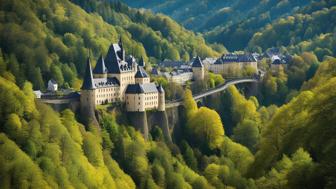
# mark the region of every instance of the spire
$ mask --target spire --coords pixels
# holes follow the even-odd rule
[[[94,74],[103,74],[107,73],[107,71],[104,60],[102,54],[97,61],[97,63],[93,71]]]
[[[84,90],[88,90],[95,89],[95,86],[94,85],[92,71],[90,61],[90,55],[87,59],[86,71],[85,72],[84,79],[81,89]]]
[[[121,60],[125,60],[125,52],[123,47],[122,38],[120,35],[118,44],[120,48],[120,51],[118,51],[118,55]]]
[[[145,67],[145,62],[142,56],[141,57],[139,61],[139,66]]]
[[[157,87],[159,93],[164,93],[164,88],[163,90],[162,84],[158,84],[160,85]]]
[[[192,67],[203,67],[203,64],[199,56],[196,56],[196,57],[193,62],[192,65]]]
[[[119,38],[118,44],[122,49],[122,37],[120,35]]]

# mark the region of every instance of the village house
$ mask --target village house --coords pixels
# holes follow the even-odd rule
[[[249,54],[224,54],[219,58],[212,64],[211,63],[209,67],[209,71],[210,71],[217,74],[221,74],[225,77],[235,77],[242,73],[244,73],[244,69],[248,69],[254,71],[252,72],[257,73],[257,61],[254,56],[253,56]]]

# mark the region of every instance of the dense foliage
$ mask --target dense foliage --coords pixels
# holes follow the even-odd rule
[[[313,21],[319,19],[326,14],[329,14],[329,9],[336,5],[335,1],[297,1],[293,0],[287,1],[280,1],[272,0],[270,1],[264,1],[261,3],[254,3],[257,7],[256,11],[252,8],[250,17],[243,18],[236,23],[216,28],[206,34],[207,40],[224,44],[229,50],[237,50],[245,48],[250,44],[250,50],[258,50],[258,48],[252,45],[255,40],[260,39],[260,46],[264,50],[273,46],[286,46],[304,41],[310,40],[317,36],[333,31],[334,23],[332,18],[324,17],[324,23]],[[265,29],[267,34],[260,37],[260,33],[264,33]]]
[[[136,188],[133,180],[120,169],[117,163],[113,160],[109,154],[109,149],[101,146],[105,143],[95,127],[89,125],[87,129],[76,121],[73,113],[69,110],[65,110],[61,115],[52,110],[49,106],[42,104],[35,103],[32,87],[31,83],[25,83],[22,91],[13,83],[1,77],[0,78],[0,111],[1,129],[0,127],[1,152],[0,156],[1,162],[1,169],[0,173],[1,177],[0,184],[1,188],[80,188],[84,187],[95,188]]]
[[[184,29],[167,17],[129,8],[121,3],[108,3],[104,1],[73,1],[87,11],[66,0],[49,1],[31,0],[0,0],[0,33],[0,129],[0,188],[136,188],[143,189],[174,188],[178,189],[247,188],[313,188],[336,188],[336,143],[335,139],[336,107],[336,70],[334,25],[322,21],[334,18],[334,1],[319,1],[300,8],[291,16],[275,20],[253,36],[249,48],[264,49],[274,46],[283,46],[282,51],[295,52],[286,69],[281,68],[275,72],[270,69],[270,60],[262,59],[259,65],[266,73],[259,85],[259,93],[255,96],[245,97],[243,87],[230,86],[223,94],[208,98],[198,104],[192,97],[192,91],[214,87],[225,81],[220,75],[209,73],[204,81],[185,89],[160,77],[153,79],[167,90],[167,99],[183,98],[183,107],[179,109],[180,124],[174,127],[173,143],[166,140],[160,127],[152,127],[148,141],[133,126],[127,125],[122,113],[117,108],[110,111],[103,108],[97,110],[99,125],[92,124],[84,125],[78,122],[79,116],[69,109],[57,113],[50,106],[37,102],[32,89],[44,89],[46,79],[53,78],[63,86],[79,87],[87,50],[91,49],[94,57],[107,50],[111,40],[116,41],[120,32],[127,49],[137,56],[152,60],[168,57],[173,59],[182,58],[186,60],[202,51],[206,57],[218,53],[206,46],[203,39]],[[272,14],[281,15],[284,7],[291,6],[294,1],[277,1],[275,8],[270,9]],[[264,1],[252,11],[261,11],[276,1]],[[162,5],[162,0],[147,3],[151,6]],[[298,5],[306,5],[309,1],[297,1]],[[168,1],[167,6],[179,1]],[[185,7],[191,2],[185,0]],[[239,5],[244,1],[234,1]],[[208,107],[199,107],[200,103]]]
[[[101,54],[105,55],[111,42],[116,43],[121,36],[127,52],[138,58],[142,57],[147,61],[152,56],[151,62],[153,63],[164,58],[175,60],[182,58],[186,60],[198,54],[204,57],[218,55],[218,53],[205,44],[204,39],[183,28],[166,16],[137,11],[120,4],[97,4],[97,10],[87,12],[67,0],[47,1],[36,0],[32,1],[26,0],[1,0],[0,5],[1,16],[0,21],[0,46],[5,64],[4,71],[8,71],[2,76],[15,80],[18,85],[22,87],[25,80],[29,80],[33,85],[33,89],[44,89],[47,81],[51,78],[55,79],[62,87],[80,88],[80,79],[85,69],[85,62],[90,50],[92,56],[97,57]],[[100,7],[104,7],[107,11],[102,13]]]
[[[336,2],[331,0],[303,0],[299,1],[295,0],[280,1],[276,0],[262,1],[253,0],[247,1],[243,0],[235,1],[222,1],[218,0],[212,1],[198,0],[197,2],[189,0],[155,1],[149,3],[142,0],[123,0],[131,6],[148,8],[156,12],[161,12],[170,16],[175,19],[188,28],[203,33],[207,41],[222,44],[231,51],[237,50],[241,50],[247,47],[252,51],[264,50],[273,46],[289,46],[292,52],[300,53],[306,51],[314,51],[322,61],[323,55],[335,55],[334,47],[335,41],[334,31],[335,25],[333,16],[335,15],[333,8],[336,4]]]
[[[156,12],[161,12],[170,16],[178,21],[190,29],[198,31],[210,30],[218,26],[227,26],[235,24],[244,19],[254,17],[257,15],[262,14],[266,16],[270,19],[274,19],[295,9],[299,6],[308,4],[312,0],[278,2],[274,0],[261,2],[254,0],[247,1],[241,0],[236,1],[232,0],[223,1],[219,0],[205,1],[207,0],[198,0],[197,2],[189,0],[174,0],[168,1],[158,0],[150,2],[146,2],[145,0],[122,0],[131,6],[136,7],[142,7],[150,9]]]

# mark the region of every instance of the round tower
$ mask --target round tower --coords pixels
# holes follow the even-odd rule
[[[95,108],[95,90],[96,88],[94,84],[92,71],[89,57],[87,60],[86,72],[85,70],[84,80],[81,89],[80,101],[81,113],[83,120],[86,124],[88,124],[93,121],[96,123],[97,122],[95,116],[94,112]]]
[[[163,88],[161,84],[157,87],[158,91],[158,110],[161,111],[165,111],[165,93]]]

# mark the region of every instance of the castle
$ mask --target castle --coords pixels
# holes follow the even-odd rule
[[[81,89],[80,101],[82,108],[92,108],[97,105],[109,103],[122,102],[126,103],[126,110],[129,112],[142,112],[153,109],[160,111],[165,111],[165,92],[161,85],[157,86],[155,83],[151,83],[149,76],[144,69],[145,63],[142,57],[138,64],[132,56],[125,57],[125,51],[121,40],[121,38],[117,44],[112,44],[109,48],[108,52],[105,58],[101,55],[97,61],[95,68],[92,70],[90,59],[88,57],[83,83]]]

